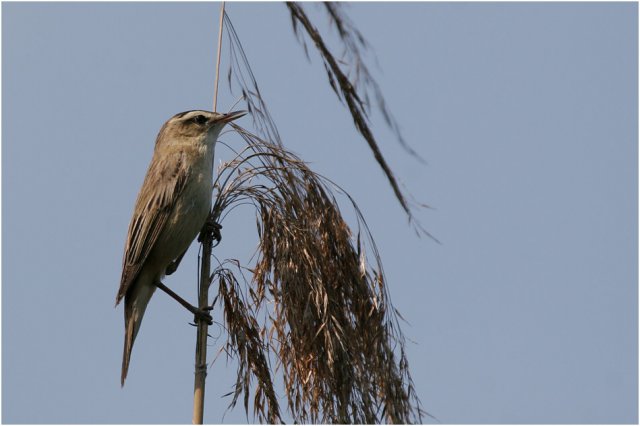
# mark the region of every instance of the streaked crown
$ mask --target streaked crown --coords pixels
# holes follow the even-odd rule
[[[174,143],[177,139],[181,143],[202,143],[213,138],[215,140],[224,126],[226,124],[246,114],[246,111],[236,111],[224,114],[201,110],[191,110],[176,114],[164,124],[159,133],[156,144]]]

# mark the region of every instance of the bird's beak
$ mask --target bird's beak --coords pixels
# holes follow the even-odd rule
[[[226,123],[230,122],[239,118],[247,114],[247,111],[234,111],[223,115],[225,116],[223,116],[220,120],[221,122]]]

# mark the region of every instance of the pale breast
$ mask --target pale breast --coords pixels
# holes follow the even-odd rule
[[[153,259],[153,263],[157,265],[162,271],[173,260],[179,256],[186,250],[202,228],[210,211],[212,198],[212,177],[205,168],[204,173],[197,173],[192,175],[184,190],[177,199],[173,209],[150,255]]]

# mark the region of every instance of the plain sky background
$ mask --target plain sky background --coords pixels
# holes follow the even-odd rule
[[[428,161],[424,166],[402,150],[376,114],[372,118],[383,152],[409,194],[435,209],[416,211],[419,219],[443,244],[415,236],[367,146],[356,133],[346,111],[329,88],[321,62],[314,53],[310,64],[292,33],[288,12],[282,4],[230,3],[227,8],[286,146],[352,193],[364,213],[380,248],[393,302],[407,320],[408,354],[416,387],[426,409],[444,423],[636,423],[638,419],[638,138],[638,12],[636,3],[351,4],[347,11],[375,50],[374,72],[408,142]],[[123,332],[122,307],[113,307],[120,276],[122,251],[133,204],[150,159],[157,130],[169,116],[187,109],[211,109],[219,3],[122,3],[2,3],[2,422],[12,423],[187,423],[191,421],[195,332],[188,313],[160,292],[152,299],[134,350],[126,388],[119,386]],[[220,358],[208,375],[205,421],[242,423],[247,421],[241,406],[223,416],[234,379],[234,365]],[[223,242],[215,251],[220,258],[251,255],[255,246],[255,221],[249,208],[224,222]],[[195,302],[196,245],[166,284]],[[327,21],[317,5],[306,6],[323,30]],[[227,110],[235,99],[223,93],[219,109]],[[210,348],[210,355],[223,343],[223,336]]]

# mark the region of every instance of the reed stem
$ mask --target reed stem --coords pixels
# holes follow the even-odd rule
[[[192,424],[203,424],[205,385],[207,370],[207,346],[208,324],[202,320],[197,322],[197,338],[195,356],[194,402]],[[212,252],[212,246],[213,236],[210,227],[205,226],[202,232],[202,258],[199,287],[198,305],[200,309],[204,309],[208,307],[208,292],[210,284],[210,264]],[[225,2],[222,2],[220,12],[219,31],[218,38],[215,83],[214,90],[213,111],[217,111],[217,103],[220,61],[221,55]]]

